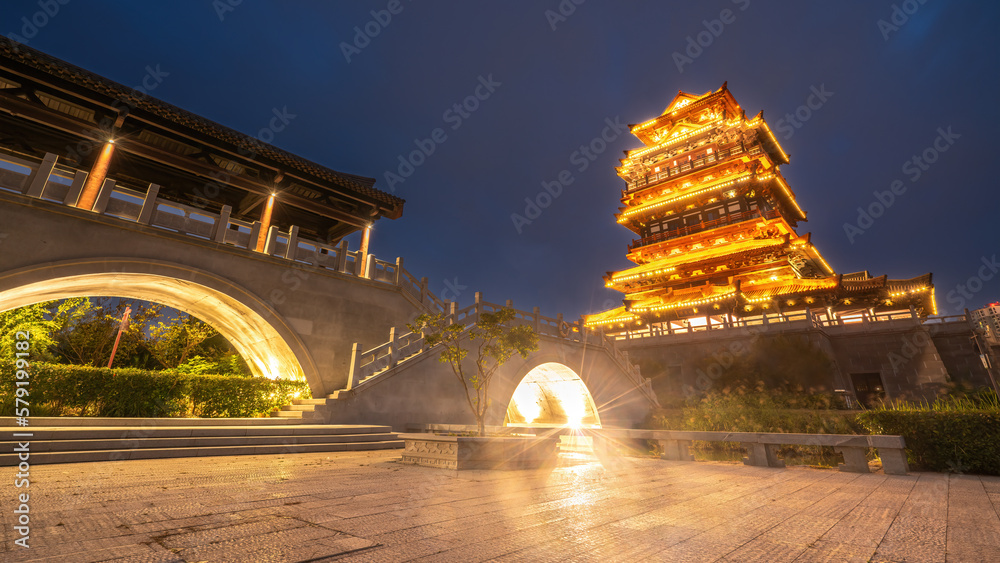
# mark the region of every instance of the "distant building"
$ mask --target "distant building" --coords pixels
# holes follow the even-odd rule
[[[971,311],[971,321],[987,342],[992,345],[1000,345],[1000,302],[993,302],[986,306],[977,310]]]
[[[881,314],[902,313],[923,318],[937,313],[930,273],[912,279],[898,280],[870,276],[867,271],[839,275],[822,257],[808,234],[798,235],[795,227],[807,218],[778,168],[790,161],[760,114],[749,119],[725,86],[698,96],[680,91],[660,116],[631,127],[631,131],[645,146],[627,152],[617,171],[625,184],[616,221],[636,234],[625,256],[637,266],[605,275],[605,286],[625,294],[622,307],[587,316],[586,325],[614,333],[642,331],[668,332],[694,325],[725,325],[767,315],[807,314],[833,321],[853,322]]]
[[[806,215],[780,170],[790,160],[760,113],[749,118],[723,83],[722,88],[699,95],[679,91],[660,116],[629,127],[643,146],[627,151],[616,171],[624,183],[615,220],[636,234],[625,255],[636,266],[604,276],[605,287],[623,293],[622,306],[585,316],[585,324],[619,341],[661,395],[681,397],[711,389],[727,367],[753,350],[756,342],[778,337],[807,343],[830,358],[830,371],[801,370],[798,381],[804,389],[836,390],[861,404],[874,405],[881,399],[908,398],[930,400],[955,385],[977,388],[994,384],[974,338],[973,326],[965,316],[938,317],[931,273],[908,279],[890,279],[867,272],[838,273],[824,260],[808,233],[797,232]]]

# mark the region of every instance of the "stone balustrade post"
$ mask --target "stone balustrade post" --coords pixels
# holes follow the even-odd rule
[[[336,266],[336,270],[342,273],[347,273],[348,242],[347,240],[342,240],[339,246],[338,253],[338,262]]]
[[[99,214],[103,214],[106,209],[112,193],[114,190],[116,184],[115,180],[106,178],[101,186],[92,210]]]
[[[288,240],[284,255],[285,259],[293,261],[297,260],[298,248],[298,238],[299,226],[294,225],[289,228]]]
[[[68,190],[63,203],[68,206],[76,207],[84,186],[89,175],[87,171],[78,170],[75,174],[73,181]]]
[[[402,257],[397,257],[396,262],[395,269],[395,273],[394,286],[401,287],[404,281],[403,268],[404,261]]]
[[[230,205],[224,205],[221,210],[213,237],[216,242],[225,243],[232,209]]]
[[[34,171],[30,177],[25,195],[39,199],[42,195],[46,184],[57,162],[57,155],[50,153],[46,153],[42,161]]]
[[[259,221],[255,221],[252,226],[250,236],[246,248],[250,250],[255,250],[257,242],[259,238],[260,232],[262,228],[262,223]]]
[[[149,224],[156,206],[156,201],[160,187],[158,184],[150,183],[145,196],[143,202],[139,215],[137,219],[137,223],[149,225]]]
[[[395,327],[390,327],[389,342],[389,356],[390,358],[389,367],[392,367],[396,365],[398,360],[397,355],[397,336]]]
[[[352,346],[351,359],[346,390],[352,390],[356,377],[356,372],[359,366],[359,362],[360,348],[359,343],[355,342]]]
[[[536,334],[538,334],[540,329],[540,308],[536,306],[532,308],[533,322],[533,328]]]
[[[268,228],[263,251],[266,255],[272,256],[276,249],[279,229],[277,225],[273,225]]]

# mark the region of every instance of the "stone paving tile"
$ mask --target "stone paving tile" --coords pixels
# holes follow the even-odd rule
[[[876,549],[847,544],[825,541],[820,540],[810,545],[795,559],[795,563],[868,563]]]
[[[722,561],[746,563],[773,563],[794,562],[808,548],[804,545],[794,545],[761,539],[757,539],[742,546],[725,555]]]
[[[398,451],[382,451],[111,462],[32,467],[31,550],[14,547],[13,513],[0,512],[0,561],[357,561],[361,562],[432,561],[793,561],[1000,561],[1000,478],[920,473],[900,477],[803,468],[772,469],[713,462],[683,463],[644,458],[624,458],[606,469],[594,458],[575,455],[549,471],[457,472],[401,465]],[[17,498],[13,485],[0,479],[0,498]]]

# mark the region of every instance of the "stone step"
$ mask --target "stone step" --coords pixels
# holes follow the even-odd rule
[[[295,424],[300,424],[300,421],[288,419],[262,418],[134,418],[112,417],[33,417],[28,419],[32,427],[56,427],[83,426],[87,427],[110,426],[118,427],[127,426],[155,427],[166,426],[251,426],[255,425],[268,426]],[[0,417],[0,427],[17,427],[15,417]]]
[[[161,437],[130,439],[126,438],[94,439],[74,439],[35,441],[30,442],[30,450],[32,458],[36,452],[56,452],[146,449],[154,448],[161,449],[200,448],[226,446],[286,446],[304,444],[338,444],[391,441],[395,438],[392,433],[384,434],[312,435],[280,436],[226,436],[204,437]],[[16,444],[10,443],[0,443],[0,451],[12,452]]]
[[[275,418],[294,419],[302,419],[302,422],[306,422],[307,420],[322,421],[322,416],[313,411],[289,410],[280,410],[271,412],[271,417]]]
[[[29,459],[31,464],[47,464],[167,458],[220,456],[229,455],[264,455],[318,452],[358,451],[402,448],[404,442],[400,440],[386,440],[374,442],[360,442],[313,444],[223,446],[191,448],[151,448],[57,452],[32,452]],[[20,462],[16,454],[0,454],[0,466],[14,466]]]
[[[287,425],[238,427],[232,426],[207,427],[203,426],[183,427],[153,427],[147,428],[125,427],[90,427],[42,428],[34,427],[19,429],[19,431],[30,432],[32,436],[21,440],[37,441],[54,440],[97,440],[163,438],[251,437],[260,436],[287,436],[324,435],[332,438],[351,435],[391,434],[391,427],[382,425],[332,425],[312,424],[310,425]],[[0,435],[0,444],[17,442],[15,438],[7,439],[5,433]]]
[[[317,399],[297,399],[293,400],[292,405],[322,405],[326,403],[327,398],[321,398]]]
[[[301,411],[310,412],[315,410],[315,404],[291,404],[282,406],[280,410],[283,411]]]

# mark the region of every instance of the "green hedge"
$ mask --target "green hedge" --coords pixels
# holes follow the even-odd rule
[[[1000,476],[1000,411],[994,410],[941,411],[937,410],[895,410],[889,406],[860,413],[857,420],[872,434],[902,435],[906,442],[909,462],[913,468],[937,471],[962,472]]]
[[[35,416],[164,417],[264,417],[273,409],[289,403],[296,397],[307,398],[311,395],[305,381],[278,380],[230,375],[196,375],[167,371],[153,371],[129,368],[114,369],[43,363],[32,363],[28,371],[30,375],[29,393],[30,413]],[[0,364],[0,416],[14,416],[16,371],[13,364]]]

